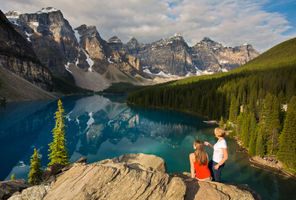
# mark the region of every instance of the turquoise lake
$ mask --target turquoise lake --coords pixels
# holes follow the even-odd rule
[[[90,96],[72,96],[61,98],[67,115],[65,120],[66,128],[67,147],[71,163],[82,157],[87,157],[89,163],[108,158],[112,158],[127,153],[139,153],[154,154],[163,158],[167,164],[168,172],[190,171],[188,157],[190,152],[193,152],[192,145],[195,138],[215,144],[216,140],[213,134],[214,126],[205,124],[201,118],[180,112],[130,107],[123,103],[124,96],[112,95],[107,96],[94,95]],[[53,116],[57,108],[57,100],[49,101],[41,101],[10,103],[0,109],[0,159],[1,163],[0,180],[10,179],[12,172],[18,178],[27,178],[30,162],[30,157],[33,153],[33,149],[37,148],[42,156],[42,165],[47,166],[48,145],[52,140],[52,130],[55,123]],[[251,167],[245,153],[238,152],[238,146],[232,138],[226,138],[230,157],[222,173],[222,182],[247,184],[261,195],[262,199],[296,199],[296,181],[267,171]],[[207,147],[207,152],[211,158],[212,150]]]

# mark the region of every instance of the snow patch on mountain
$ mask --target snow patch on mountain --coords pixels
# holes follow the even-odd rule
[[[8,19],[11,18],[18,19],[20,14],[20,12],[16,11],[9,11],[9,12],[5,14]]]
[[[39,26],[39,22],[29,22],[31,27],[33,26],[33,27],[37,28]]]
[[[83,49],[82,50],[86,56],[87,57],[86,60],[89,65],[88,71],[91,72],[93,72],[92,66],[94,65],[94,61],[90,58],[89,54]]]
[[[113,64],[115,62],[111,61],[111,57],[107,57],[109,58],[107,59],[110,64]]]
[[[156,74],[156,75],[167,78],[178,77],[175,75],[167,74],[162,71],[160,71],[160,72]]]
[[[226,64],[230,62],[226,60],[218,60],[219,64]]]
[[[207,75],[213,74],[215,73],[207,70],[206,70],[202,72],[204,73],[202,74]]]
[[[58,11],[58,10],[52,7],[48,7],[46,8],[42,8],[39,12],[38,10],[37,14],[47,13],[54,12]]]
[[[69,73],[73,74],[72,73],[69,68],[69,67],[71,63],[69,62],[67,62],[66,66],[65,64],[65,68]]]
[[[8,20],[15,25],[19,26],[19,17],[20,13],[17,11],[9,11],[9,12],[5,14]]]
[[[78,43],[80,43],[80,37],[81,37],[77,30],[74,29],[74,33]]]
[[[142,71],[148,74],[152,74],[150,70],[149,69],[145,69]]]
[[[78,66],[79,62],[79,58],[78,57],[75,63],[76,66]]]
[[[25,33],[27,37],[26,39],[30,42],[31,42],[31,39],[30,38],[32,34],[27,33],[26,31]]]

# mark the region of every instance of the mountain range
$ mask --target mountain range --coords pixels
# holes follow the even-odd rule
[[[61,11],[51,7],[41,9],[41,10],[35,13],[27,13],[21,14],[15,11],[11,11],[5,14],[7,18],[11,23],[10,25],[1,12],[1,20],[6,22],[1,24],[2,28],[1,32],[5,33],[8,29],[13,32],[14,28],[18,33],[9,33],[9,35],[18,35],[17,38],[5,37],[1,38],[1,62],[4,67],[21,77],[38,86],[48,91],[59,90],[60,87],[67,87],[71,92],[71,85],[93,91],[100,91],[108,87],[113,83],[120,82],[128,82],[137,85],[148,85],[189,76],[194,76],[198,75],[229,71],[253,59],[260,54],[249,44],[236,47],[225,47],[221,44],[206,37],[204,39],[193,46],[189,46],[180,34],[175,34],[174,36],[146,44],[141,43],[134,37],[130,39],[127,43],[123,43],[117,36],[112,37],[106,41],[100,35],[95,26],[82,25],[74,29],[64,17]],[[6,46],[11,50],[7,51],[4,43],[18,41],[21,48],[10,45]],[[21,52],[11,54],[8,59],[5,54],[19,50],[23,48],[22,52],[27,56],[20,56]],[[29,58],[35,62],[28,62]],[[25,69],[24,70],[24,66],[29,66]]]

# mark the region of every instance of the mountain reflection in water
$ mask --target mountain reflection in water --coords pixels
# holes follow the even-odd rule
[[[195,138],[215,144],[216,140],[213,134],[213,126],[203,123],[203,119],[183,113],[165,110],[155,110],[128,106],[122,102],[123,96],[107,96],[94,95],[90,96],[72,96],[61,98],[67,115],[65,119],[67,144],[70,161],[74,162],[82,156],[87,157],[89,163],[108,158],[112,158],[127,153],[141,153],[154,154],[163,158],[167,164],[168,172],[189,171],[188,154],[193,152],[192,145]],[[57,108],[57,100],[42,101],[10,103],[5,107],[0,108],[0,157],[1,163],[0,180],[9,179],[13,172],[17,178],[27,178],[30,162],[30,157],[33,153],[33,149],[37,148],[42,156],[42,166],[46,166],[48,162],[48,145],[52,140],[52,130],[55,124],[54,115]],[[262,170],[250,167],[247,154],[235,152],[239,148],[234,140],[226,138],[230,155],[222,175],[222,179],[227,182],[247,184],[261,195],[263,199],[293,199],[295,195],[296,181]],[[212,155],[211,148],[206,148],[210,158]]]

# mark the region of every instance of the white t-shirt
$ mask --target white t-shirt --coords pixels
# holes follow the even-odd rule
[[[224,139],[222,140],[217,142],[214,146],[214,151],[212,160],[217,163],[218,163],[222,160],[224,155],[223,154],[223,150],[221,149],[226,148],[227,148],[227,145],[225,140]]]

